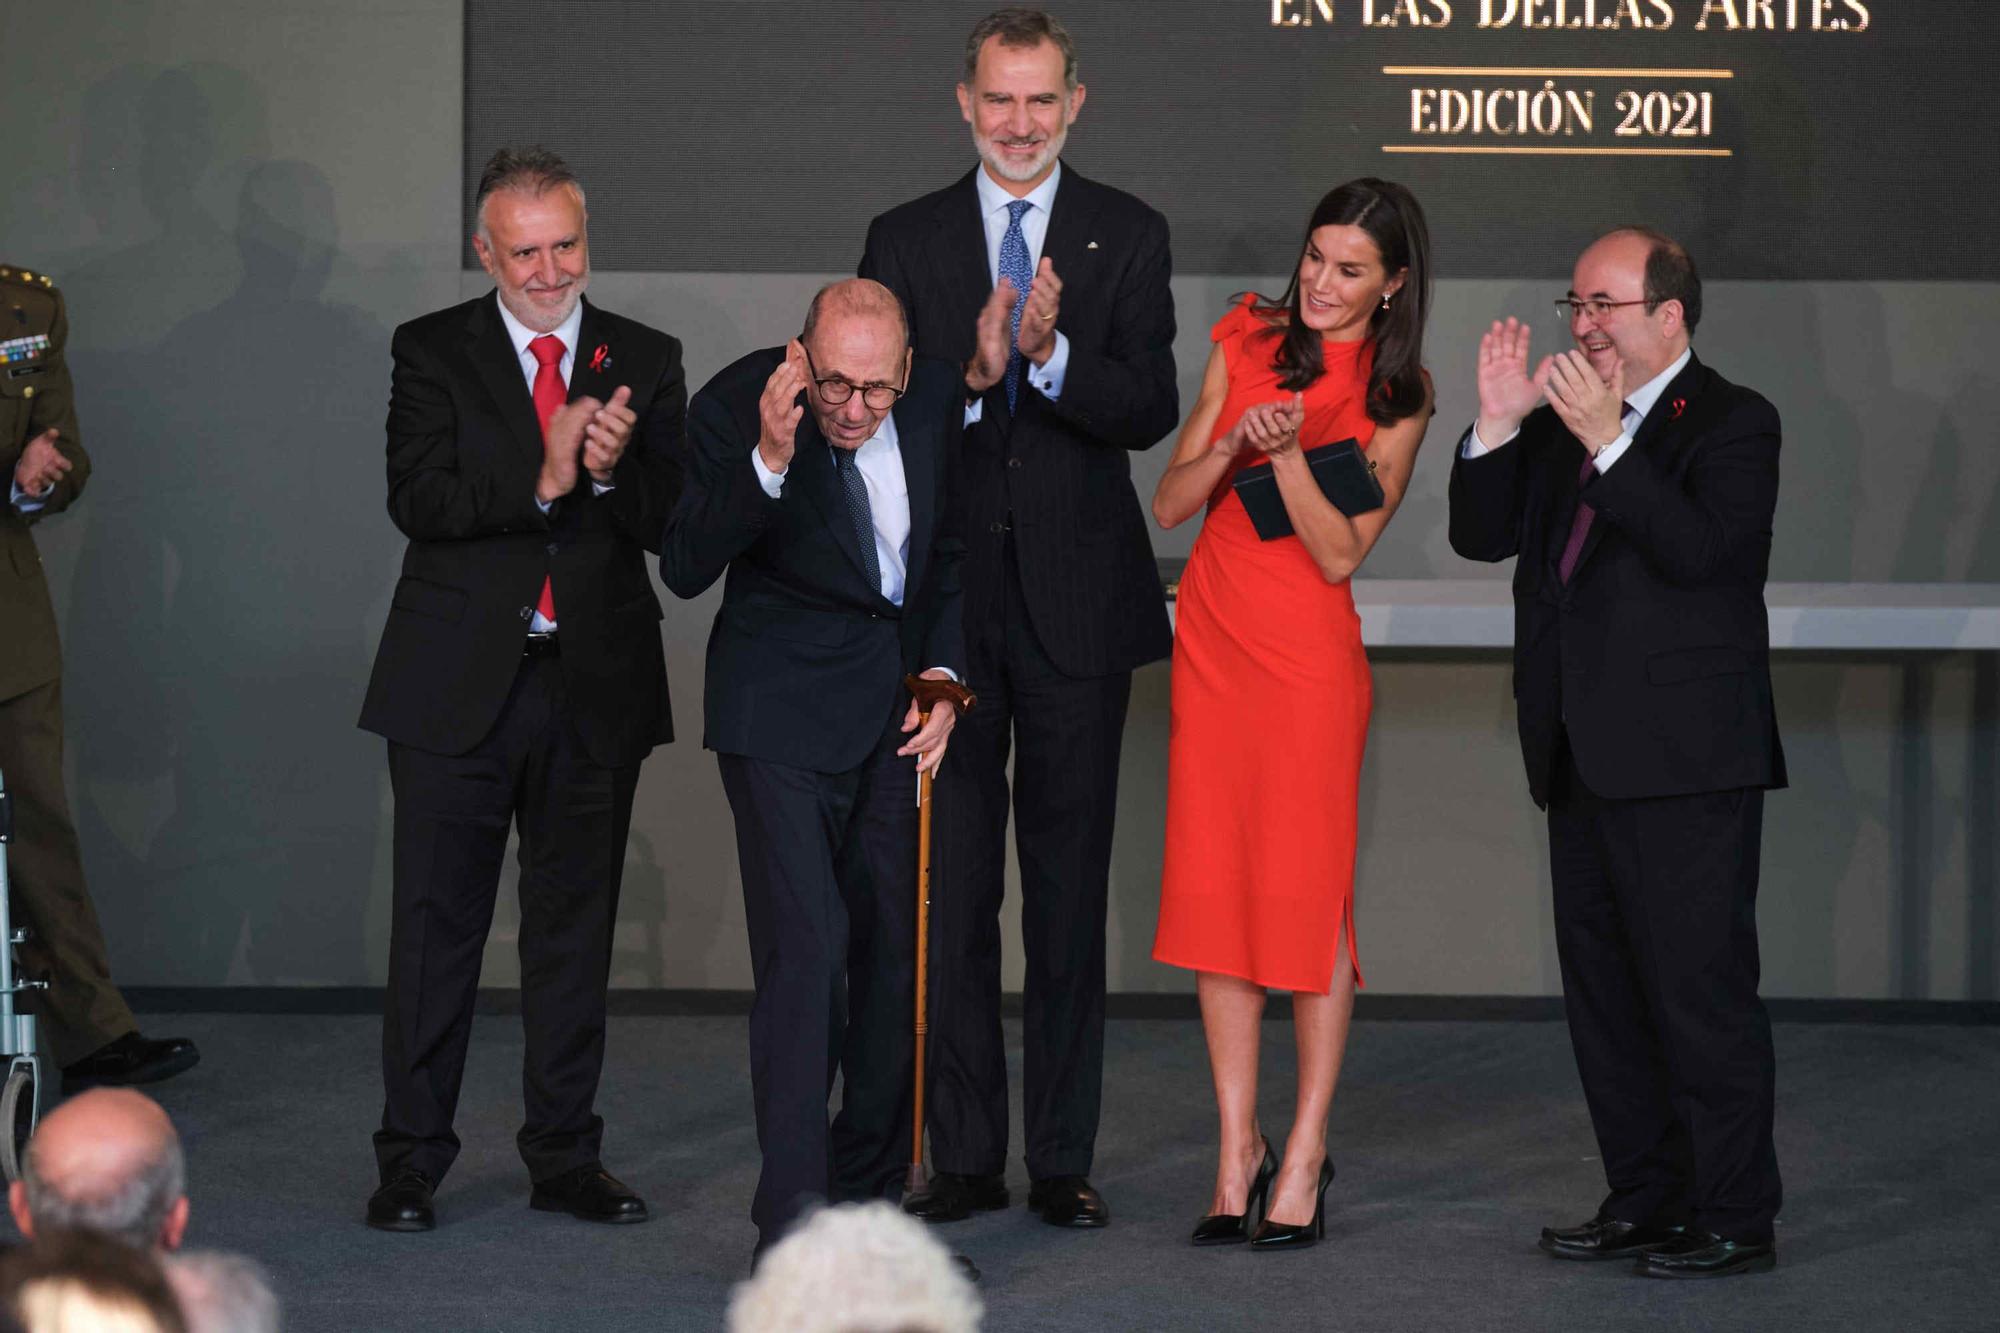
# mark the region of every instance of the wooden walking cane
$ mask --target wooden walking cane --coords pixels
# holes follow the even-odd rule
[[[934,768],[920,774],[918,784],[919,824],[915,1002],[914,1016],[915,1048],[912,1156],[906,1177],[905,1191],[913,1194],[926,1186],[924,1166],[925,1083],[928,993],[928,923],[931,873],[931,799]],[[941,702],[951,703],[961,717],[975,705],[976,697],[962,685],[952,680],[927,679],[910,673],[904,682],[919,709],[920,727],[928,724],[934,706]]]

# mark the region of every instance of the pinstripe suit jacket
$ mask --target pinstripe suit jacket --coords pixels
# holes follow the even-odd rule
[[[1058,669],[1077,678],[1117,673],[1169,656],[1171,636],[1145,518],[1131,479],[1129,451],[1149,448],[1174,429],[1179,419],[1168,230],[1164,217],[1135,197],[1088,180],[1065,163],[1042,248],[1064,285],[1057,327],[1071,345],[1063,396],[1053,402],[1023,385],[1017,415],[1010,415],[1001,385],[986,392],[981,421],[966,433],[964,479],[968,549],[963,594],[968,631],[1002,615],[1004,526],[1011,523],[1022,589],[1037,636]],[[916,352],[962,365],[973,355],[977,314],[993,288],[974,174],[969,172],[953,185],[884,213],[871,223],[859,274],[889,286],[905,302]]]

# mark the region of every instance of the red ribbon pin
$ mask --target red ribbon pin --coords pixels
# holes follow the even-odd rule
[[[1677,398],[1672,401],[1672,412],[1671,419],[1678,420],[1682,415],[1686,406],[1686,399],[1682,398]]]
[[[609,350],[607,344],[600,344],[595,348],[590,363],[590,367],[594,372],[603,370],[609,363]]]

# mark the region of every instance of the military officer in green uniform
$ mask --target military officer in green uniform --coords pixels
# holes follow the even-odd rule
[[[148,1083],[182,1072],[198,1062],[198,1050],[186,1039],[148,1039],[138,1032],[133,1013],[110,978],[106,947],[83,874],[77,840],[63,786],[60,656],[54,612],[30,526],[76,501],[90,473],[90,460],[82,447],[66,358],[67,318],[61,294],[48,276],[0,263],[0,469],[8,478],[8,502],[0,507],[0,772],[14,801],[13,840],[6,849],[15,923],[29,932],[18,952],[24,974],[51,983],[34,1001],[68,1091],[91,1085]]]

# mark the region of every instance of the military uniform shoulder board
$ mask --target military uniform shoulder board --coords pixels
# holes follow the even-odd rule
[[[53,288],[53,278],[45,273],[39,274],[30,270],[10,265],[0,265],[0,282],[12,282],[31,287],[46,289]]]

